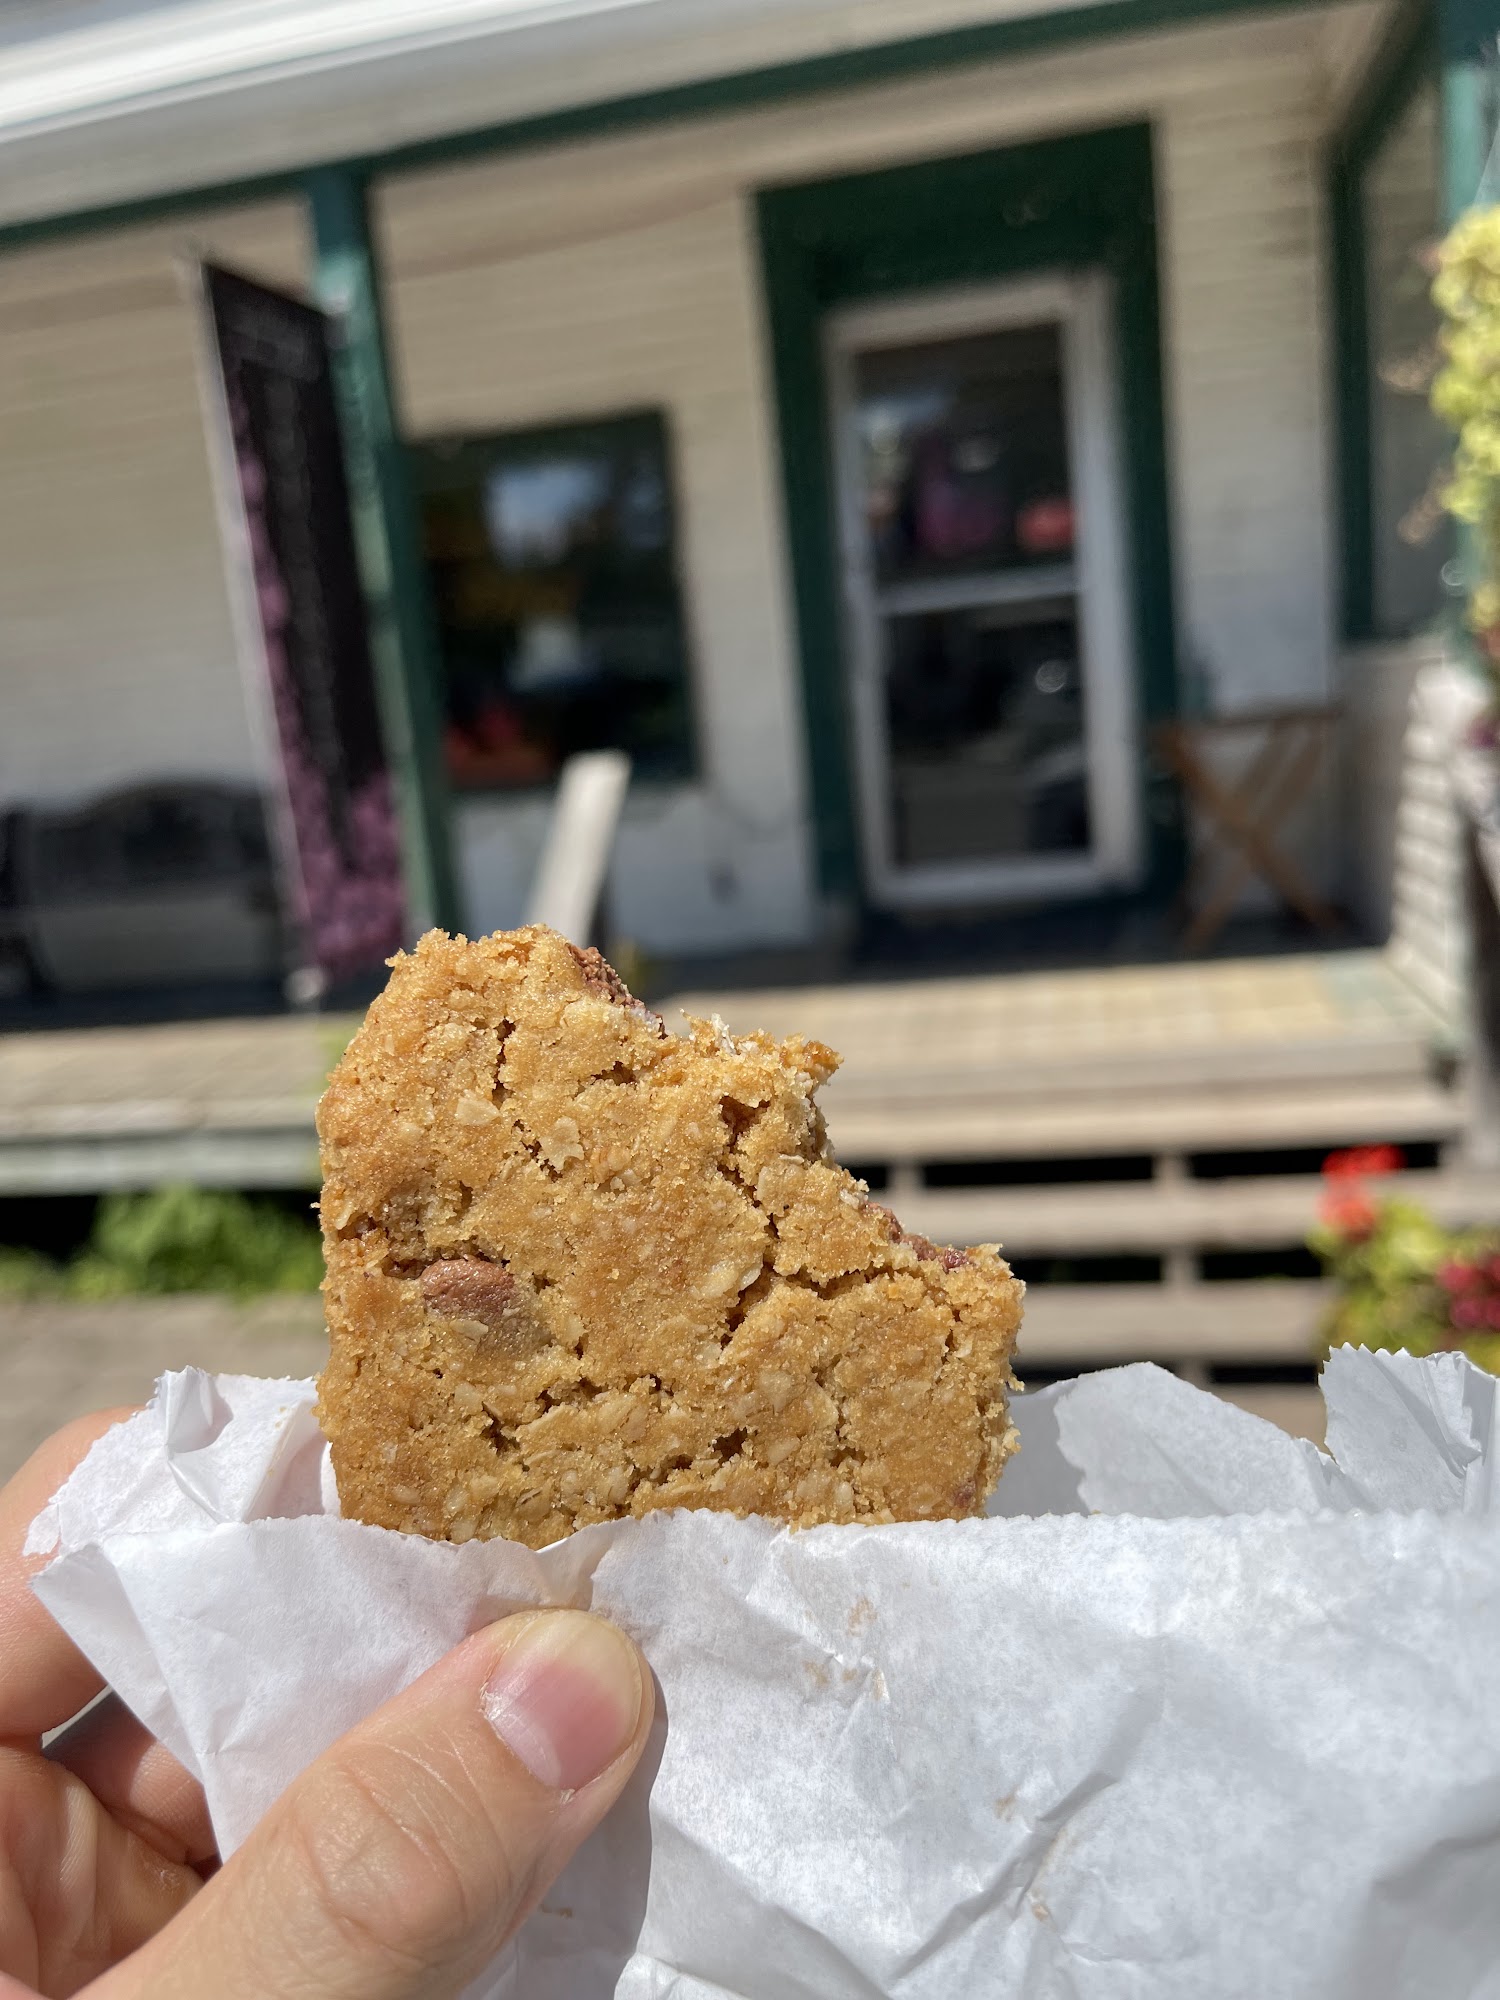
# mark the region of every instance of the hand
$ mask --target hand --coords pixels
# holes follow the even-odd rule
[[[437,2000],[458,1993],[502,1947],[570,1856],[618,1797],[644,1746],[654,1707],[650,1675],[633,1643],[601,1619],[570,1610],[518,1614],[477,1633],[337,1743],[300,1776],[226,1865],[219,1869],[202,1793],[179,1763],[110,1695],[42,1750],[41,1736],[76,1717],[103,1684],[29,1589],[21,1548],[29,1523],[99,1435],[128,1410],[82,1419],[51,1438],[0,1494],[0,2000],[87,1993],[94,2000]]]

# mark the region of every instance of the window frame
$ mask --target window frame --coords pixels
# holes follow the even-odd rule
[[[897,162],[816,181],[761,187],[756,208],[792,607],[801,676],[805,753],[812,799],[819,887],[846,909],[868,907],[856,819],[852,724],[843,670],[844,644],[822,325],[830,311],[907,294],[985,284],[1060,269],[1103,267],[1115,280],[1116,405],[1121,419],[1130,613],[1138,673],[1136,723],[1141,732],[1178,711],[1177,637],[1159,298],[1155,140],[1149,120],[1063,132],[970,152]],[[1139,770],[1147,871],[1139,891],[1109,893],[1164,905],[1180,883],[1185,853],[1174,788],[1158,761],[1143,759]]]

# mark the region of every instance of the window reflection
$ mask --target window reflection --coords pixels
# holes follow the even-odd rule
[[[900,866],[1088,850],[1090,838],[1083,691],[1076,620],[1070,603],[996,606],[894,617],[887,623],[886,698],[895,858]]]
[[[1073,511],[1067,457],[1060,328],[1050,324],[869,351],[857,358],[856,399],[864,512],[878,581],[888,583],[1067,559],[1073,547]]]
[[[644,776],[686,775],[692,764],[690,718],[664,424],[650,413],[552,431],[429,443],[414,451],[427,557],[442,638],[448,767],[455,784],[470,789],[516,788],[547,782],[574,752],[607,747],[624,748]]]

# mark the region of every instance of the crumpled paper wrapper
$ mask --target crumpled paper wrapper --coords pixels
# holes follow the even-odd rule
[[[987,1520],[787,1532],[765,1521],[687,1512],[589,1529],[539,1554],[509,1543],[435,1544],[340,1519],[307,1383],[167,1375],[150,1409],[104,1436],[33,1526],[30,1548],[56,1554],[34,1587],[122,1697],[203,1782],[224,1852],[234,1849],[282,1787],[332,1739],[481,1624],[524,1605],[592,1605],[636,1635],[661,1684],[657,1735],[629,1792],[482,1982],[473,2000],[955,2000],[957,1996],[1369,2000],[1500,1994],[1500,1526],[1495,1518],[1496,1382],[1453,1354],[1428,1360],[1340,1349],[1325,1370],[1330,1457],[1148,1365],[1091,1376],[1019,1398],[1022,1444]]]

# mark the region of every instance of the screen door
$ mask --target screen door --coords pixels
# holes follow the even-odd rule
[[[848,673],[855,733],[864,875],[871,900],[889,906],[1016,902],[1131,884],[1140,869],[1139,795],[1106,279],[1086,274],[843,311],[828,326]]]

